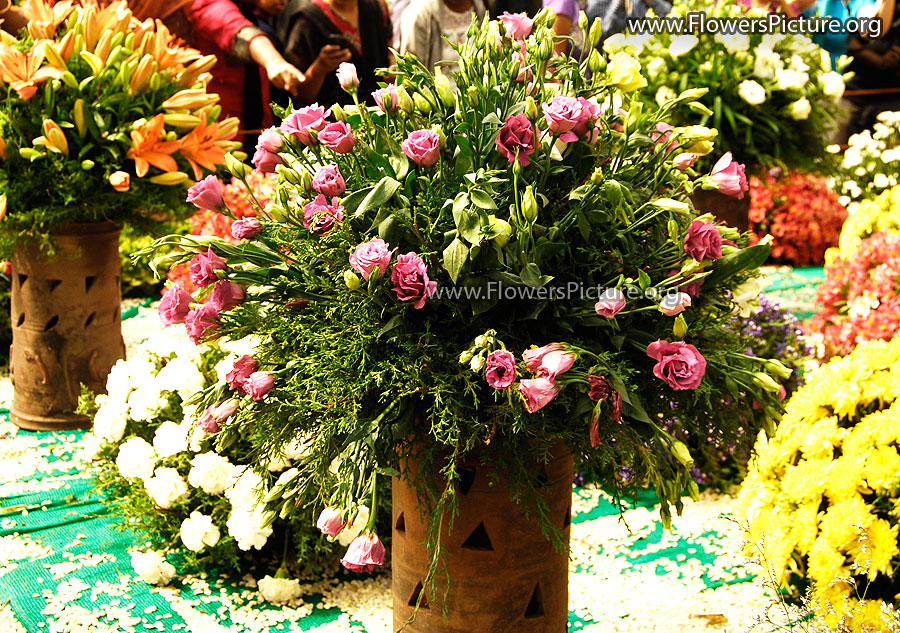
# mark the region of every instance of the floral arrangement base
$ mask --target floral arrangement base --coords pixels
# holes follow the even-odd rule
[[[32,430],[55,430],[90,427],[90,418],[75,413],[82,384],[97,393],[105,392],[106,377],[113,364],[126,355],[121,330],[120,264],[118,250],[119,231],[111,222],[70,224],[56,232],[56,254],[52,257],[43,256],[34,245],[17,248],[12,264],[12,288],[11,315],[13,331],[10,366],[14,389],[11,419],[20,428]]]
[[[749,231],[749,215],[751,203],[749,195],[745,195],[740,200],[715,190],[697,190],[692,194],[692,201],[697,211],[710,213],[718,220],[743,232]]]
[[[449,516],[442,521],[442,549],[446,556],[446,569],[437,571],[434,594],[423,590],[430,557],[424,545],[428,522],[420,511],[416,489],[403,478],[394,478],[392,490],[392,585],[394,630],[398,630],[415,612],[415,619],[403,630],[412,633],[468,633],[472,631],[548,633],[565,633],[568,620],[568,557],[556,549],[542,532],[532,512],[527,518],[522,506],[510,498],[510,491],[501,474],[473,460],[460,466],[459,513],[452,520],[452,529],[448,528]],[[573,457],[564,444],[554,448],[547,463],[534,462],[534,469],[540,472],[552,521],[562,532],[567,544],[570,532],[573,470]],[[416,476],[419,464],[410,464],[405,475],[411,479]],[[449,592],[445,597],[447,577],[451,578]]]

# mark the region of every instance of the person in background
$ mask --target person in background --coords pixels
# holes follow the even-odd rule
[[[816,6],[817,14],[822,17],[833,17],[845,22],[849,18],[856,18],[865,12],[866,7],[875,4],[876,0],[829,0],[818,0]],[[839,57],[847,53],[848,37],[846,33],[827,33],[813,35],[813,41],[829,52],[832,60],[832,66],[835,67]]]
[[[482,0],[420,0],[409,5],[403,13],[401,25],[400,52],[415,54],[427,68],[432,68],[439,62],[458,62],[458,55],[450,44],[461,44],[465,39],[465,34],[472,21],[473,14],[482,19],[487,11]]]
[[[213,78],[208,87],[210,92],[219,93],[223,116],[238,116],[245,130],[256,130],[272,125],[272,115],[269,106],[269,83],[296,95],[306,79],[300,70],[284,59],[273,41],[255,24],[259,16],[267,18],[282,12],[286,0],[247,0],[239,5],[231,0],[193,0],[186,13],[192,29],[192,45],[205,54],[215,54],[219,59],[212,71]],[[249,134],[243,140],[246,148],[255,145],[255,135]],[[264,72],[268,81],[264,81],[260,71]]]
[[[352,97],[340,87],[335,71],[342,62],[354,63],[359,81],[358,95],[360,100],[375,105],[371,93],[378,88],[376,69],[389,67],[394,62],[389,47],[391,40],[390,14],[383,0],[309,0],[291,5],[279,21],[279,34],[284,42],[285,57],[304,71],[307,79],[298,89],[299,105],[307,105],[316,102],[327,107],[335,103],[352,104]]]
[[[649,9],[657,16],[666,16],[673,6],[668,0],[588,0],[585,12],[591,25],[595,19],[600,19],[602,28],[601,44],[612,35],[623,32],[627,25],[627,17],[641,18],[647,15]]]
[[[404,11],[410,4],[412,0],[393,0],[390,5],[392,32],[392,41],[391,46],[396,50],[400,51],[400,45],[401,27],[402,15]]]
[[[18,7],[12,4],[12,0],[0,0],[0,20],[3,20],[2,26],[2,30],[14,35],[17,35],[19,31],[27,26],[27,21],[20,11]]]
[[[542,6],[553,10],[556,15],[553,30],[559,36],[572,38],[571,41],[565,40],[557,41],[554,48],[555,53],[561,55],[569,53],[575,57],[580,57],[584,45],[582,32],[578,25],[578,14],[585,9],[587,4],[586,0],[543,0]]]
[[[525,13],[533,18],[541,8],[541,0],[489,0],[488,5],[492,18],[496,18],[505,12],[514,13]]]

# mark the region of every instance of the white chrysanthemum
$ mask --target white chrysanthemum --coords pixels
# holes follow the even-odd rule
[[[271,525],[263,526],[263,506],[252,507],[248,506],[233,507],[226,524],[229,535],[235,539],[239,548],[245,551],[252,549],[262,549],[273,530]]]
[[[667,86],[661,86],[657,92],[655,96],[655,100],[658,105],[662,106],[666,101],[673,100],[677,98],[677,93],[671,88]]]
[[[822,76],[821,80],[824,94],[830,97],[836,101],[842,97],[845,89],[845,83],[841,74],[834,72],[828,72]]]
[[[729,53],[743,52],[748,51],[750,46],[750,40],[749,35],[737,33],[735,34],[725,34],[717,33],[714,37],[715,40],[723,45]]]
[[[188,493],[188,487],[182,478],[174,468],[162,467],[156,469],[152,477],[144,482],[145,490],[157,506],[164,509],[168,509],[172,504],[183,496]]]
[[[301,593],[298,579],[274,578],[268,575],[257,582],[259,594],[267,601],[272,603],[281,604],[287,603],[299,597]]]
[[[131,392],[128,398],[129,415],[132,420],[139,422],[151,422],[168,403],[167,398],[160,392],[152,378],[142,383],[145,385]]]
[[[116,460],[116,464],[122,477],[146,479],[152,476],[157,458],[156,452],[150,444],[140,437],[131,437],[120,446]]]
[[[161,552],[151,551],[144,552],[131,552],[131,563],[134,570],[143,581],[149,584],[158,585],[167,585],[175,574],[175,567],[167,561]]]
[[[100,405],[93,422],[93,433],[98,437],[113,443],[119,442],[123,437],[128,420],[128,409],[126,404],[118,400],[112,400],[107,396],[100,396],[97,400]]]
[[[113,401],[126,402],[131,390],[131,384],[129,378],[127,363],[124,359],[120,359],[113,365],[107,378],[106,388],[109,399]]]
[[[220,538],[221,534],[219,528],[214,525],[210,516],[205,515],[194,510],[189,517],[182,522],[180,529],[180,536],[183,543],[188,549],[195,552],[199,552],[206,547],[212,547],[216,545]]]
[[[783,63],[780,57],[772,48],[764,46],[759,46],[755,51],[754,71],[753,72],[754,76],[763,79],[771,79],[775,78],[777,72],[783,68]]]
[[[875,188],[881,189],[886,188],[890,186],[890,181],[887,175],[879,173],[874,176],[873,180],[873,184]]]
[[[791,58],[789,65],[790,69],[801,72],[805,72],[809,71],[810,67],[801,56],[796,53],[794,53]]]
[[[252,469],[248,467],[244,468],[236,467],[236,471],[238,475],[237,479],[231,487],[227,488],[224,492],[225,497],[230,501],[233,507],[242,506],[252,506],[258,503],[260,491],[265,487],[262,478]]]
[[[777,85],[780,90],[799,90],[806,86],[809,81],[809,77],[808,73],[791,69],[776,69],[775,73]]]
[[[150,358],[148,354],[151,353],[148,347],[142,347],[142,354],[126,362],[129,380],[133,388],[139,388],[146,385],[150,381],[154,380],[159,370],[156,361]]]
[[[849,169],[857,166],[861,164],[863,160],[862,152],[851,144],[845,152],[843,157],[842,166]]]
[[[648,76],[651,80],[655,80],[660,74],[667,71],[667,65],[665,59],[659,57],[655,57],[646,65],[646,71]]]
[[[171,421],[166,421],[158,427],[155,433],[153,441],[153,446],[156,451],[159,458],[163,459],[177,454],[186,451],[188,447],[186,432],[187,429],[181,425]]]
[[[195,363],[179,356],[169,361],[160,371],[156,379],[157,388],[161,391],[169,391],[176,392],[182,400],[186,400],[205,386],[206,380]]]
[[[788,111],[791,117],[795,120],[806,120],[809,116],[812,110],[811,104],[808,99],[804,97],[792,103],[788,107]]]
[[[188,475],[188,480],[191,485],[198,488],[209,494],[216,495],[221,494],[227,489],[234,485],[238,475],[237,468],[226,458],[210,451],[196,455],[190,462],[192,467]]]
[[[686,54],[699,44],[699,40],[698,37],[693,35],[679,35],[672,38],[671,42],[668,49],[669,53],[674,57],[678,58]]]
[[[92,461],[98,459],[103,446],[103,440],[92,432],[85,434],[79,443],[80,447],[83,452],[85,459]]]
[[[343,547],[348,547],[353,540],[360,534],[365,527],[369,519],[370,512],[368,507],[364,505],[360,505],[356,516],[338,535],[337,540]]]
[[[282,454],[278,454],[277,456],[270,458],[266,466],[267,470],[273,473],[282,471],[290,465],[289,460]]]
[[[766,91],[764,87],[754,80],[743,80],[738,87],[738,95],[747,103],[754,106],[758,106],[766,101]]]

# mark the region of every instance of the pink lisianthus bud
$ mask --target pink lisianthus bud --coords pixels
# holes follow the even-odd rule
[[[690,294],[678,291],[677,292],[669,293],[664,296],[660,302],[659,306],[662,313],[667,316],[675,316],[683,312],[686,308],[691,306],[692,300]]]
[[[321,144],[334,152],[338,154],[345,154],[351,151],[355,143],[355,138],[349,125],[344,122],[335,122],[329,124],[322,128],[318,135],[318,139]]]
[[[516,377],[515,358],[513,354],[506,350],[494,350],[488,355],[485,366],[485,377],[488,384],[492,387],[499,390],[506,389],[514,382]]]
[[[221,424],[225,422],[233,415],[240,405],[240,400],[232,398],[216,406],[209,406],[203,415],[197,422],[197,426],[207,433],[211,434],[218,433],[221,429]]]
[[[533,127],[525,114],[519,114],[507,118],[496,139],[496,146],[499,153],[511,163],[518,161],[521,167],[526,167],[531,163],[530,156],[535,152],[535,140]]]
[[[539,377],[532,379],[524,379],[519,382],[518,391],[524,396],[524,406],[529,413],[534,413],[550,403],[557,395],[560,389],[558,384],[546,378]]]
[[[190,311],[186,316],[184,321],[188,336],[193,343],[197,344],[207,337],[209,333],[219,328],[220,325],[217,319],[219,312],[216,306],[206,303]]]
[[[204,288],[220,280],[215,271],[226,270],[227,266],[224,260],[217,255],[209,248],[207,253],[197,253],[192,259],[189,265],[189,277],[192,283],[199,288]]]
[[[358,245],[349,258],[350,266],[365,279],[368,280],[372,273],[377,269],[379,276],[383,276],[390,264],[396,249],[390,250],[386,242],[378,237]]]
[[[440,157],[440,137],[435,131],[428,129],[420,129],[412,132],[401,144],[401,148],[406,155],[417,164],[426,167],[430,167],[436,164]]]
[[[346,523],[343,518],[341,509],[332,507],[328,507],[322,511],[317,521],[317,528],[324,534],[328,536],[336,536],[346,527]]]
[[[252,374],[257,371],[258,367],[257,361],[248,355],[244,355],[236,360],[231,371],[226,374],[226,381],[231,389],[243,389],[243,385],[250,376]]]
[[[666,150],[674,149],[679,144],[677,140],[670,140],[673,135],[674,126],[664,122],[658,122],[655,127],[655,130],[650,133],[650,138],[658,145],[666,144]]]
[[[526,13],[517,13],[511,14],[505,10],[499,17],[500,22],[505,26],[505,34],[510,38],[516,40],[524,40],[531,33],[533,26],[533,21]]]
[[[219,281],[213,288],[210,298],[209,303],[215,306],[218,312],[227,311],[243,302],[245,295],[244,289],[237,283],[226,281]]]
[[[427,266],[417,253],[412,252],[399,255],[392,271],[391,280],[395,285],[393,289],[399,301],[415,301],[414,308],[421,309],[425,304],[426,299],[433,295],[436,290],[437,283],[429,280]]]
[[[242,218],[232,223],[231,229],[231,233],[234,238],[240,240],[247,239],[251,239],[259,235],[262,230],[262,224],[257,218]]]
[[[395,86],[392,84],[384,88],[380,88],[372,92],[372,96],[378,107],[385,113],[389,112],[393,113],[397,111],[399,107],[399,95]],[[384,100],[386,96],[389,103]]]
[[[528,67],[527,57],[527,53],[524,42],[520,42],[520,51],[513,53],[512,60],[514,68],[518,67],[518,71],[514,81],[521,82],[533,80],[533,74]]]
[[[652,371],[656,377],[667,382],[674,390],[694,390],[699,386],[706,371],[706,360],[695,346],[680,341],[672,342],[658,340],[647,346],[647,355],[658,360]]]
[[[673,160],[673,166],[682,171],[692,168],[700,154],[689,152],[684,152],[675,156]]]
[[[342,62],[338,67],[336,74],[341,88],[346,92],[353,94],[357,92],[360,82],[357,74],[357,70],[354,64],[347,62]]]
[[[315,200],[308,203],[304,206],[304,215],[303,222],[304,226],[314,233],[322,235],[327,235],[335,225],[343,221],[344,217],[344,208],[338,204],[336,199],[332,199],[332,204],[329,205],[324,195],[319,194]]]
[[[699,262],[709,259],[714,261],[722,257],[723,238],[714,224],[694,219],[689,228],[684,243],[684,251],[690,256]]]
[[[219,424],[213,416],[214,406],[210,405],[201,417],[196,421],[196,426],[208,434],[213,434],[218,433],[222,430]]]
[[[538,348],[526,350],[523,353],[523,358],[529,371],[536,373],[540,367],[543,357],[547,354],[551,352],[562,350],[563,346],[558,343],[551,343]]]
[[[262,132],[259,137],[254,155],[251,160],[256,169],[263,173],[273,173],[276,171],[275,167],[280,164],[285,164],[285,160],[278,154],[283,144],[283,139],[281,135],[275,127],[270,127]]]
[[[550,101],[542,104],[542,110],[550,132],[564,142],[573,142],[578,140],[578,136],[572,131],[582,119],[582,104],[577,98],[566,96],[553,96]]]
[[[541,363],[536,372],[538,377],[554,381],[556,377],[564,373],[570,369],[574,363],[575,358],[575,354],[571,352],[557,350],[549,352],[542,357]]]
[[[198,209],[215,211],[221,209],[224,205],[224,198],[221,184],[217,177],[213,175],[209,175],[189,188],[186,201],[195,205]]]
[[[251,373],[242,386],[243,391],[255,401],[260,401],[270,392],[274,385],[275,381],[275,377],[271,374],[267,372],[258,372]]]
[[[179,285],[168,288],[163,295],[158,308],[159,315],[161,320],[165,326],[184,322],[185,318],[190,311],[191,295],[188,293]]]
[[[320,194],[331,197],[338,197],[343,195],[346,190],[346,183],[337,166],[332,164],[319,167],[312,181],[313,189]]]
[[[624,294],[619,288],[606,288],[593,308],[598,315],[608,318],[613,318],[624,308],[627,302]]]
[[[377,567],[383,564],[385,556],[385,549],[376,534],[372,533],[362,534],[352,541],[341,561],[342,566],[352,571],[363,572],[372,572]]]
[[[732,160],[732,153],[727,151],[717,162],[714,166],[711,173],[710,178],[717,186],[719,191],[724,194],[737,199],[742,199],[745,193],[749,188],[748,181],[745,174],[745,166]]]
[[[280,130],[295,137],[302,143],[308,146],[315,142],[309,131],[320,132],[327,124],[326,118],[330,115],[330,111],[321,106],[317,103],[295,110],[282,121]]]

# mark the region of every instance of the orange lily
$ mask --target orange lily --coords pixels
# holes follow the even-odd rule
[[[163,70],[174,67],[182,67],[202,57],[202,53],[196,49],[183,46],[177,46],[177,40],[160,20],[156,20],[155,27],[155,34],[148,41],[145,53],[152,55],[159,65],[160,69]]]
[[[201,167],[214,172],[217,165],[224,161],[224,151],[216,143],[220,137],[219,124],[206,125],[206,114],[201,117],[201,123],[181,139],[181,153],[189,162],[193,170],[195,180],[199,180],[204,176]]]
[[[0,42],[0,79],[11,86],[22,100],[28,100],[37,92],[37,84],[52,78],[59,78],[63,73],[61,69],[50,66],[41,66],[44,56],[44,46],[35,46],[29,53],[23,53],[12,47]]]
[[[54,39],[57,27],[74,11],[72,0],[64,0],[50,4],[47,0],[26,0],[22,6],[21,11],[24,17],[28,19],[28,31],[33,40],[48,39]]]
[[[108,32],[113,36],[120,32],[125,33],[129,30],[133,16],[132,12],[129,8],[127,2],[117,0],[98,12],[96,22],[97,27],[100,34]]]
[[[0,158],[4,159],[8,158],[6,150],[7,150],[7,144],[5,140],[1,136],[0,139]]]
[[[179,141],[166,141],[164,135],[164,120],[162,114],[158,114],[150,120],[130,132],[133,145],[126,156],[135,161],[135,170],[138,177],[145,176],[152,165],[166,172],[178,171],[178,166],[171,154],[178,150],[180,146]]]
[[[32,143],[36,146],[42,145],[46,147],[49,151],[60,154],[69,155],[69,149],[67,140],[63,131],[57,123],[49,119],[44,119],[42,126],[43,136],[34,139]]]

